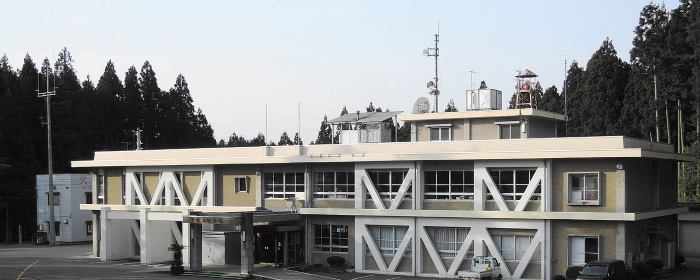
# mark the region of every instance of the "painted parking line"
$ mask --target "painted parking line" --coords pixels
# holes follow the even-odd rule
[[[22,275],[30,268],[34,265],[40,261],[38,260],[28,266],[20,273],[16,279],[18,280],[21,279]]]
[[[375,276],[373,275],[364,275],[366,276],[355,277],[357,278],[353,278],[350,280],[355,280],[365,278]]]

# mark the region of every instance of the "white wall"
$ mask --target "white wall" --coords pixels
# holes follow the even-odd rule
[[[92,221],[91,212],[79,210],[81,204],[86,203],[85,193],[91,192],[92,186],[92,178],[91,174],[54,174],[54,193],[60,193],[60,201],[59,205],[54,206],[54,220],[60,223],[60,236],[55,237],[57,242],[72,242],[91,241],[92,237],[87,235],[86,224],[87,221]],[[37,223],[43,225],[43,232],[48,232],[49,211],[48,204],[48,175],[36,175],[37,184],[36,188],[37,192]]]

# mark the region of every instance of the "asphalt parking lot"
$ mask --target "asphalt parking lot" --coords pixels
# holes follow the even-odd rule
[[[131,260],[124,260],[103,262],[99,259],[91,256],[91,244],[50,246],[22,244],[24,245],[0,245],[0,279],[151,279],[155,280],[164,279],[203,279],[206,273],[195,276],[170,276],[168,263],[156,264],[144,264]],[[303,273],[291,270],[279,268],[256,269],[255,274],[257,279],[274,280],[433,280],[429,278],[425,278],[405,276],[352,273],[325,272]],[[700,279],[700,259],[687,259],[685,267],[670,274],[662,275],[661,278],[666,279],[689,280]]]

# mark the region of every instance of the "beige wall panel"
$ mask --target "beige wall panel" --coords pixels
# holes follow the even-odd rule
[[[554,160],[552,166],[552,212],[616,212],[617,188],[616,178],[617,174],[616,164],[621,161],[618,159],[577,159],[573,160],[565,159]],[[568,172],[601,172],[600,185],[600,205],[568,205]]]
[[[552,244],[552,275],[564,275],[568,266],[569,236],[582,235],[599,235],[600,259],[616,259],[616,250],[617,222],[597,221],[552,221],[552,236],[551,240]]]
[[[495,139],[499,139],[499,126],[493,123],[497,120],[490,118],[485,118],[483,119],[471,119],[471,132],[472,140],[480,140]],[[517,117],[512,119],[498,119],[499,122],[504,121],[518,121]]]
[[[144,172],[143,175],[144,180],[143,178],[142,186],[145,198],[147,199],[149,203],[150,203],[155,192],[159,181],[159,173],[155,172]]]
[[[423,209],[428,210],[454,210],[473,211],[474,207],[474,201],[424,201],[423,204]]]
[[[105,172],[105,204],[122,204],[122,195],[123,197],[122,188],[123,182],[122,173],[123,173],[121,169],[106,169]]]
[[[338,208],[353,209],[354,207],[354,200],[344,200],[322,199],[316,199],[318,200],[314,200],[314,208]]]
[[[256,195],[259,190],[256,188],[259,178],[255,175],[259,167],[252,165],[240,165],[230,166],[221,166],[217,168],[216,177],[216,181],[217,205],[230,206],[256,206]],[[238,193],[235,191],[234,178],[239,176],[247,176],[250,181],[248,192],[242,192]]]
[[[197,171],[198,172],[191,171],[187,172],[183,172],[184,182],[183,191],[187,199],[187,201],[191,203],[199,185],[201,181],[201,172]]]
[[[554,121],[537,118],[528,118],[528,129],[527,133],[529,138],[543,138],[556,137],[556,124]]]

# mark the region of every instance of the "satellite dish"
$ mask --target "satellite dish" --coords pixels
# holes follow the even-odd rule
[[[432,90],[428,93],[431,95],[439,96],[440,95],[440,91],[436,89]]]
[[[429,50],[427,48],[423,50],[423,55],[428,55],[429,54]]]
[[[435,87],[435,83],[433,81],[429,81],[427,84],[427,88],[431,88]]]
[[[420,114],[427,113],[429,112],[430,108],[429,100],[425,97],[419,97],[415,102],[413,107],[412,114]]]

